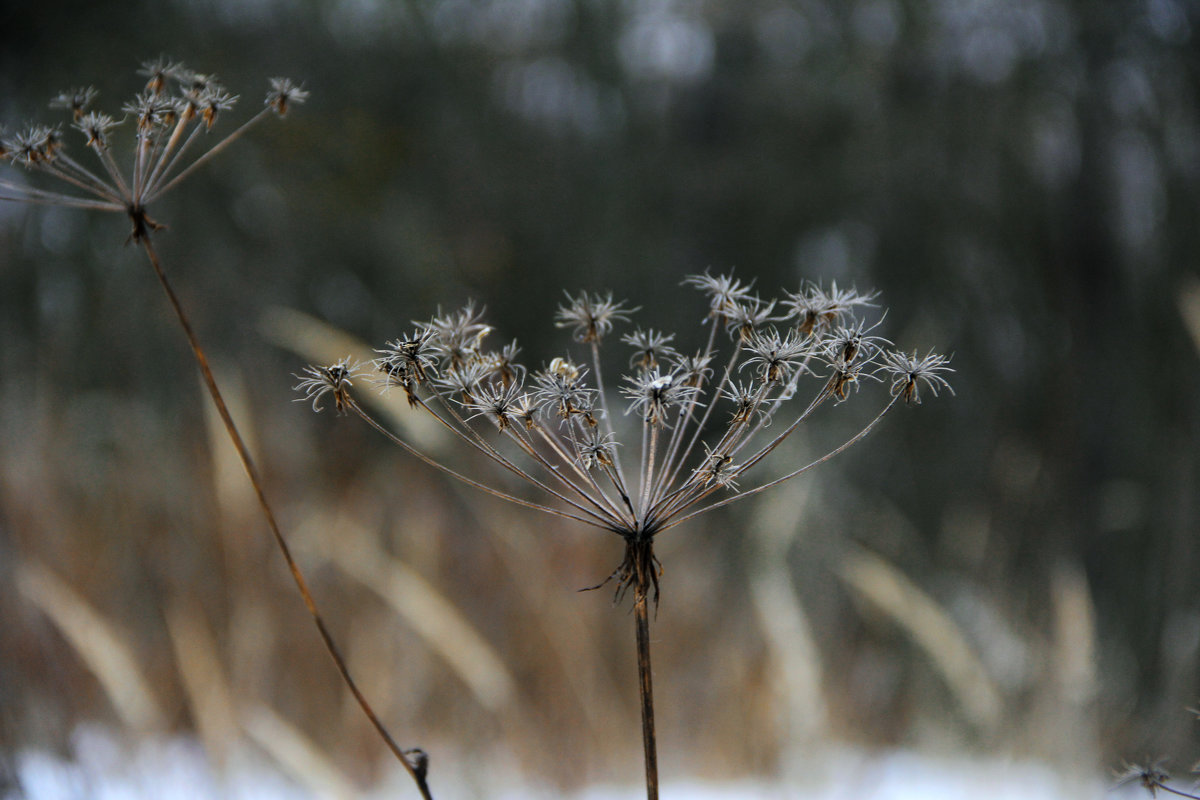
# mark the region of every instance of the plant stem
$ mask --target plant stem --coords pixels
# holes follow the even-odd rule
[[[334,663],[343,680],[370,721],[393,754],[410,774],[425,800],[433,800],[426,782],[424,762],[419,762],[419,769],[414,766],[386,729],[352,678],[344,659],[336,646],[312,596],[302,572],[294,559],[267,500],[258,471],[225,403],[207,359],[187,316],[162,267],[147,230],[143,230],[137,236],[187,338],[209,394],[247,474],[274,539],[284,558],[305,604]]]
[[[1161,782],[1157,782],[1151,785],[1151,795],[1153,796],[1155,788],[1161,789],[1167,792],[1181,797],[1190,798],[1197,800],[1197,795],[1173,788]]]
[[[655,564],[651,539],[631,542],[635,579],[634,611],[636,630],[637,654],[647,795],[648,800],[658,800],[658,776],[652,683],[649,623],[650,588],[653,583],[656,587]]]

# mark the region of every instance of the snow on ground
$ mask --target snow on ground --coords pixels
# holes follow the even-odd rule
[[[212,800],[310,800],[321,797],[405,798],[418,796],[406,776],[397,773],[375,789],[361,793],[343,786],[324,792],[297,784],[252,747],[240,748],[221,776],[213,771],[196,741],[177,737],[131,746],[98,728],[81,728],[74,737],[71,760],[33,751],[16,753],[15,760],[19,789],[0,793],[0,800]],[[843,749],[823,758],[819,777],[813,770],[793,779],[770,782],[707,783],[684,781],[666,782],[661,791],[662,800],[932,800],[1126,800],[1149,795],[1137,787],[1112,788],[1112,779],[1103,775],[1071,779],[1037,762],[925,755],[907,751],[872,752]],[[553,792],[499,781],[483,794],[434,771],[431,777],[435,798],[445,800],[485,797],[489,800],[549,800],[558,796]],[[617,787],[593,786],[563,800],[637,800],[645,796],[643,787],[629,785]]]

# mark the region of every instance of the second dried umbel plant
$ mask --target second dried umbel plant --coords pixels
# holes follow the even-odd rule
[[[422,462],[491,495],[534,510],[613,533],[623,540],[623,559],[601,585],[615,584],[617,600],[632,592],[647,793],[652,800],[659,794],[650,651],[650,607],[659,599],[661,567],[654,550],[655,539],[699,515],[747,499],[801,475],[863,439],[897,403],[919,404],[922,393],[947,389],[948,359],[932,352],[922,357],[893,349],[861,315],[874,307],[874,296],[810,283],[777,299],[762,299],[736,277],[705,274],[686,279],[708,297],[708,308],[695,350],[680,351],[675,335],[640,327],[619,337],[631,352],[615,393],[602,377],[602,350],[617,324],[629,323],[636,310],[606,294],[571,294],[556,315],[556,326],[570,329],[575,346],[534,371],[519,362],[516,342],[494,349],[487,345],[492,329],[474,305],[415,324],[412,332],[386,344],[369,366],[349,361],[305,368],[296,387],[317,411],[330,397],[337,411],[354,414]],[[537,500],[505,490],[494,478],[469,476],[428,456],[365,410],[355,398],[356,383],[369,377],[384,390],[402,390],[413,409],[428,414],[498,471],[515,476],[542,495]],[[845,402],[870,380],[888,385],[877,412],[861,430],[828,452],[802,464],[771,465],[782,444],[823,406]]]
[[[153,242],[155,233],[165,227],[150,216],[150,207],[254,126],[271,116],[284,117],[290,108],[305,101],[309,93],[287,78],[272,78],[262,108],[224,137],[215,133],[218,122],[230,113],[238,99],[209,74],[201,73],[164,58],[142,64],[145,87],[115,115],[90,109],[98,93],[93,87],[71,89],[58,95],[50,105],[67,112],[71,138],[79,140],[91,156],[76,159],[71,153],[63,125],[32,124],[15,134],[0,136],[0,161],[22,169],[12,177],[0,177],[0,200],[111,212],[126,216],[131,226],[128,241],[142,248],[191,347],[205,385],[253,487],[259,505],[303,599],[342,678],[391,751],[410,773],[424,797],[430,797],[425,777],[427,758],[419,749],[403,751],[390,736],[354,682],[322,618],[267,499],[258,470],[229,411],[192,324],[164,268]],[[51,179],[56,189],[38,184],[41,179]]]

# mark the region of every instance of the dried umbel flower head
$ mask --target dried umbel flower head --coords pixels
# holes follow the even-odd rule
[[[647,327],[624,334],[619,341],[633,350],[619,384],[626,403],[622,418],[612,413],[600,349],[618,322],[627,322],[635,310],[605,294],[569,295],[554,317],[556,327],[571,329],[574,346],[533,371],[518,363],[515,341],[497,353],[484,345],[492,330],[474,304],[419,324],[414,335],[388,343],[374,363],[382,388],[402,387],[412,409],[427,413],[487,462],[520,479],[545,497],[535,501],[452,469],[424,453],[369,414],[356,402],[351,384],[359,369],[345,360],[328,367],[308,367],[296,387],[318,412],[322,398],[332,395],[336,409],[355,414],[424,463],[495,497],[620,535],[625,553],[616,569],[594,589],[614,581],[617,601],[632,589],[648,797],[656,798],[658,786],[648,607],[658,599],[661,566],[653,550],[656,537],[689,519],[777,486],[817,466],[866,436],[895,404],[919,402],[919,388],[949,390],[947,359],[931,353],[922,359],[897,352],[865,322],[853,316],[874,297],[810,284],[782,303],[750,294],[750,287],[732,277],[703,274],[685,281],[709,295],[700,349],[685,357],[675,348],[676,335]],[[882,382],[891,377],[891,390],[870,422],[849,439],[813,461],[767,472],[763,463],[822,406],[847,400],[864,379]]]
[[[602,346],[617,323],[627,322],[635,310],[605,294],[570,295],[554,317],[556,326],[569,329],[580,353],[568,351],[533,371],[517,363],[515,342],[501,356],[484,346],[492,330],[475,304],[417,325],[416,333],[389,343],[374,362],[382,387],[402,387],[411,405],[432,416],[479,455],[548,496],[549,502],[528,499],[453,471],[424,454],[368,414],[355,400],[349,381],[356,369],[344,361],[329,367],[309,367],[298,387],[319,411],[319,400],[331,394],[338,409],[355,413],[426,463],[497,496],[550,514],[614,532],[626,540],[626,559],[613,575],[621,591],[633,583],[639,594],[658,581],[652,543],[656,536],[702,513],[749,497],[798,476],[862,439],[897,402],[918,403],[920,389],[949,389],[947,358],[931,353],[922,359],[896,351],[854,312],[871,307],[874,296],[810,283],[781,303],[751,295],[749,286],[732,277],[704,274],[685,280],[708,295],[708,309],[698,341],[707,342],[694,355],[682,356],[675,348],[676,334],[638,328],[620,338],[633,351],[620,384],[627,426],[612,412],[610,393],[602,376]],[[854,436],[812,462],[768,472],[764,462],[822,406],[844,400],[865,380],[889,380],[890,388],[874,418]],[[636,465],[622,462],[621,454],[637,454]]]
[[[61,126],[33,125],[11,137],[0,135],[0,160],[59,181],[67,187],[59,192],[32,185],[22,177],[0,177],[0,200],[54,205],[123,213],[132,223],[131,239],[144,251],[190,345],[205,386],[248,477],[273,538],[344,682],[377,731],[417,784],[423,797],[430,798],[426,777],[428,759],[420,749],[402,750],[385,728],[354,681],[320,613],[269,504],[258,470],[225,402],[194,329],[153,246],[151,231],[161,227],[149,217],[147,207],[268,115],[284,116],[291,106],[305,101],[307,93],[287,79],[272,79],[263,109],[222,139],[209,138],[219,119],[234,107],[237,98],[219,85],[213,76],[199,73],[163,58],[144,64],[140,73],[148,79],[143,90],[123,106],[121,119],[87,109],[98,93],[92,88],[66,90],[55,98],[50,106],[70,111],[71,123],[99,164],[90,168],[67,153]],[[357,366],[342,361],[332,366],[306,369],[297,387],[318,411],[325,396],[332,395],[335,407],[344,411]],[[132,148],[127,160],[115,155],[120,130],[126,131]]]
[[[297,399],[310,402],[314,411],[321,411],[321,401],[328,395],[332,395],[335,407],[338,412],[344,412],[346,407],[346,398],[355,378],[360,375],[361,365],[347,357],[332,365],[326,366],[309,366],[304,368],[303,374],[295,376],[299,381],[292,389],[302,392],[304,396]]]
[[[615,322],[628,322],[630,313],[637,310],[628,308],[622,303],[614,302],[612,294],[602,295],[595,293],[583,292],[577,296],[567,295],[568,301],[567,305],[560,307],[556,313],[556,327],[570,327],[574,338],[580,342],[600,342],[604,336],[612,330]]]
[[[1164,769],[1166,759],[1159,759],[1153,763],[1141,764],[1126,764],[1123,770],[1116,775],[1116,786],[1137,784],[1148,792],[1152,797],[1156,797],[1159,789],[1163,789],[1170,794],[1186,797],[1196,797],[1196,795],[1175,789],[1167,785],[1170,776]]]
[[[915,350],[911,356],[897,351],[890,351],[883,354],[882,369],[892,376],[891,394],[902,398],[907,404],[920,404],[919,388],[923,385],[936,397],[939,387],[954,393],[943,373],[954,371],[948,365],[949,358],[932,352],[919,359]]]
[[[70,111],[70,126],[82,136],[83,146],[92,152],[98,165],[90,167],[68,154],[61,127],[36,124],[1,140],[0,159],[35,173],[47,175],[67,186],[61,191],[40,188],[20,179],[0,178],[0,199],[117,212],[127,215],[133,224],[131,238],[138,241],[160,226],[149,217],[146,208],[253,126],[271,114],[283,117],[291,106],[304,102],[308,93],[286,78],[273,78],[262,109],[227,136],[213,141],[207,136],[238,100],[211,76],[190,70],[181,64],[162,58],[144,64],[139,72],[148,79],[142,91],[122,106],[123,117],[88,110],[99,92],[91,87],[68,89],[54,98],[49,106]],[[114,151],[114,135],[121,127],[130,132],[131,154],[123,166]]]

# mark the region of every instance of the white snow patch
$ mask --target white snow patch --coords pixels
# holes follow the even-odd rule
[[[992,758],[938,756],[909,751],[869,751],[844,748],[825,753],[811,771],[797,768],[790,779],[728,782],[668,781],[660,788],[662,800],[840,800],[851,796],[858,800],[1074,800],[1125,800],[1146,795],[1139,787],[1112,788],[1112,780],[1105,775],[1068,776],[1043,763]],[[70,758],[32,750],[15,753],[17,786],[0,792],[0,800],[134,800],[205,800],[212,798],[268,800],[309,800],[316,796],[252,746],[232,748],[233,756],[223,772],[214,771],[197,741],[182,736],[130,744],[102,728],[83,725],[72,739]],[[639,800],[646,795],[643,786],[631,785],[596,785],[568,796],[565,800]],[[435,760],[429,779],[437,800],[455,800],[479,795],[449,771],[440,774]],[[555,792],[502,780],[490,783],[494,800],[540,800],[561,797]],[[362,792],[362,798],[417,797],[406,776],[395,774],[374,789]]]

